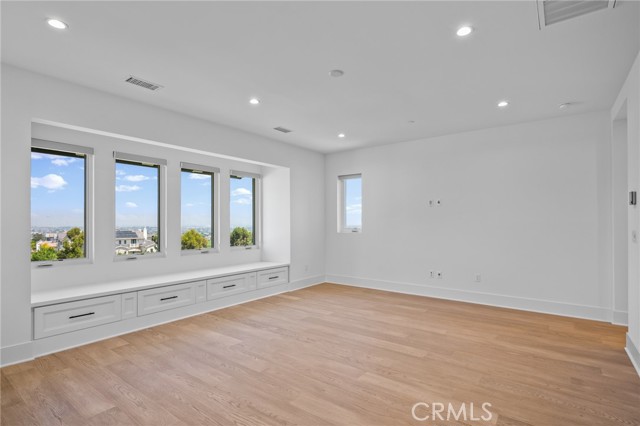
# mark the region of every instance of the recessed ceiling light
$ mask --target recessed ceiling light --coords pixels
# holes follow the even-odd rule
[[[257,98],[251,98],[249,101],[250,104],[253,105],[258,105],[260,104],[260,100]]]
[[[467,36],[473,32],[473,28],[469,26],[462,26],[457,30],[456,34],[461,37]]]
[[[569,102],[565,103],[559,104],[559,109],[564,110],[565,110],[571,107],[573,104],[572,102]]]
[[[501,101],[496,105],[500,108],[507,108],[505,107],[509,106],[509,102],[505,100]]]
[[[51,18],[53,19],[48,19],[47,22],[51,27],[58,29],[67,29],[68,27],[69,26],[65,23],[57,19],[55,19]]]
[[[332,77],[340,77],[344,75],[344,71],[343,71],[339,69],[334,69],[329,72],[329,75]]]
[[[344,138],[347,136],[343,133],[339,133],[338,136],[340,138]]]

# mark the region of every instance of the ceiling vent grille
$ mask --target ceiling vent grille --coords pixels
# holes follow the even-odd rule
[[[275,127],[274,130],[284,133],[288,133],[292,132],[292,130],[284,128],[285,127]]]
[[[131,76],[125,80],[125,82],[142,87],[149,90],[155,91],[163,87],[164,86],[162,86],[158,84],[152,83],[136,77]]]
[[[616,0],[537,0],[539,24],[540,29],[553,24],[574,18],[597,11],[615,7]]]

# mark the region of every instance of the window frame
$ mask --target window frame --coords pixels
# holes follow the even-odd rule
[[[94,234],[94,201],[94,175],[93,171],[94,167],[94,150],[90,147],[76,145],[34,138],[31,141],[30,155],[36,148],[36,152],[80,158],[84,158],[84,250],[85,257],[81,258],[38,261],[31,261],[31,269],[37,269],[87,264],[93,264],[95,255],[93,242]],[[31,176],[31,161],[30,164],[30,174]]]
[[[166,229],[166,179],[167,160],[162,159],[114,151],[113,173],[114,203],[113,201],[114,215],[113,230],[114,234],[111,240],[111,250],[113,251],[116,227],[116,196],[115,191],[116,179],[116,168],[118,163],[143,166],[144,167],[157,167],[158,173],[158,178],[157,182],[158,188],[158,252],[150,254],[140,254],[118,255],[114,253],[113,261],[116,262],[137,260],[142,258],[146,259],[161,258],[166,257],[167,243],[164,237],[167,234]]]
[[[229,210],[229,226],[231,223],[231,181],[234,177],[243,178],[253,178],[253,189],[252,187],[253,203],[253,245],[247,246],[231,246],[229,238],[228,242],[232,251],[260,249],[261,245],[262,215],[261,193],[262,189],[262,175],[255,173],[233,170],[229,170],[229,183],[228,187],[229,195],[229,202],[228,206]]]
[[[220,169],[216,167],[201,165],[192,163],[180,162],[180,188],[182,188],[182,172],[206,174],[211,176],[211,227],[212,237],[211,241],[212,247],[204,249],[184,249],[180,246],[181,255],[208,254],[219,253],[220,240],[219,225],[218,227],[219,219],[218,198],[219,190],[218,186]],[[180,203],[181,209],[179,225],[180,230],[179,234],[182,238],[182,190],[180,193]]]
[[[363,232],[362,230],[363,226],[357,227],[347,227],[346,195],[346,181],[353,179],[361,179],[361,192],[362,190],[362,182],[363,178],[362,173],[356,173],[354,174],[342,175],[338,176],[338,189],[337,193],[338,197],[338,203],[337,220],[338,224],[337,231],[338,233],[353,234],[359,234]],[[361,212],[361,223],[363,217]]]

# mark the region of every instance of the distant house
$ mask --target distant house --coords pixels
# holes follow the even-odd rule
[[[115,251],[116,255],[128,255],[152,253],[158,252],[156,243],[151,240],[146,239],[146,227],[144,231],[136,232],[128,230],[116,230],[115,241]]]

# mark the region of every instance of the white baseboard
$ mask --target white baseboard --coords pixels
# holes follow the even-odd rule
[[[571,317],[611,322],[613,315],[611,310],[602,307],[578,305],[542,300],[478,292],[421,285],[410,283],[395,282],[329,274],[326,277],[327,282],[366,288],[451,300],[501,307]]]
[[[626,339],[626,345],[625,349],[635,369],[640,377],[640,352],[638,348],[631,339],[627,332]]]
[[[289,290],[292,291],[301,289],[324,283],[325,281],[325,275],[319,275],[315,276],[309,277],[294,281],[289,284]]]
[[[612,323],[616,325],[620,325],[627,326],[628,324],[628,313],[623,311],[613,311],[613,316]]]
[[[0,365],[2,367],[20,363],[22,362],[29,361],[34,359],[33,346],[33,341],[29,341],[21,344],[0,348]]]

